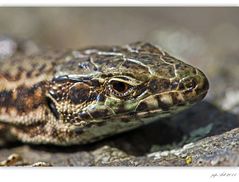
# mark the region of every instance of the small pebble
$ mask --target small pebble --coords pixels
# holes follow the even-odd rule
[[[0,38],[0,59],[5,59],[3,58],[11,57],[17,50],[17,43],[12,39],[8,37],[3,36],[1,37]]]

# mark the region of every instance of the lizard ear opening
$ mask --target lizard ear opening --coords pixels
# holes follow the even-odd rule
[[[47,97],[46,100],[47,105],[52,113],[56,119],[59,119],[59,111],[58,113],[55,103],[50,99],[52,98]]]

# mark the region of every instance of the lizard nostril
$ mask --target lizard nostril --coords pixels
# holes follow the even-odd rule
[[[191,90],[197,86],[197,83],[195,79],[193,78],[189,78],[191,79],[186,80],[185,84],[184,84],[186,88]]]

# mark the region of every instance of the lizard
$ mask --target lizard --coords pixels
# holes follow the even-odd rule
[[[0,124],[2,131],[25,143],[61,145],[65,146],[91,143],[116,134],[131,130],[172,115],[185,109],[202,100],[206,95],[209,88],[209,81],[205,75],[201,70],[186,63],[172,56],[155,45],[144,42],[135,42],[122,46],[97,46],[75,50],[57,51],[51,50],[38,54],[26,56],[22,55],[18,55],[8,58],[0,60]]]

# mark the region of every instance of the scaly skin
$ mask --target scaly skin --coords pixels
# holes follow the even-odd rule
[[[148,43],[137,42],[125,46],[99,47],[72,51],[58,52],[52,51],[38,55],[26,57],[22,56],[16,56],[10,59],[0,60],[0,122],[5,129],[12,135],[24,142],[39,144],[51,144],[60,145],[83,144],[88,143],[125,131],[132,129],[178,112],[203,99],[206,94],[209,87],[208,80],[200,70],[189,65],[173,57],[156,47]]]

